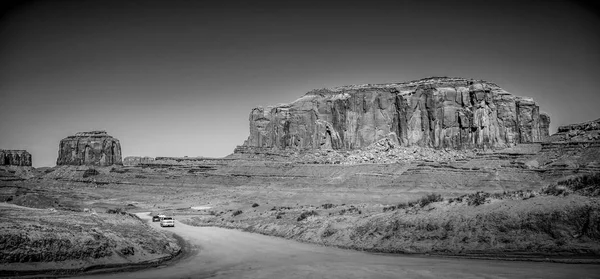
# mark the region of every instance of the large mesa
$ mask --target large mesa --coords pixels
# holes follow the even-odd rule
[[[515,96],[493,83],[484,81],[460,78],[436,77],[401,83],[356,85],[311,91],[292,103],[265,108],[261,107],[253,109],[250,114],[250,134],[244,145],[237,148],[236,152],[268,149],[273,150],[293,149],[302,150],[327,149],[350,150],[364,148],[383,138],[390,138],[403,146],[416,146],[455,149],[488,148],[504,148],[520,143],[542,142],[549,134],[550,116],[540,112],[539,107],[531,98]]]
[[[57,165],[88,165],[99,166],[122,165],[121,147],[118,139],[114,138],[103,131],[93,131],[89,132],[83,132],[77,133],[73,136],[70,136],[60,141]]]

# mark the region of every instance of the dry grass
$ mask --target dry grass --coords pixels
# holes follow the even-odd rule
[[[275,207],[271,210],[246,215],[234,222],[212,218],[193,218],[187,223],[202,226],[208,225],[242,229],[252,232],[294,239],[301,241],[362,250],[397,253],[431,253],[451,255],[490,255],[494,257],[569,257],[573,256],[596,257],[600,256],[600,203],[597,199],[576,195],[561,197],[541,195],[528,191],[516,191],[501,193],[491,193],[479,192],[444,201],[439,195],[427,195],[420,199],[390,207],[385,207],[382,214],[381,207],[358,205],[319,206]]]
[[[86,261],[104,259],[109,263],[124,263],[156,259],[175,255],[180,250],[175,240],[150,228],[135,216],[127,214],[97,214],[67,211],[45,210],[35,210],[16,208],[0,210],[0,264],[21,263],[43,263],[58,262],[70,260],[78,261],[83,265],[90,265]]]

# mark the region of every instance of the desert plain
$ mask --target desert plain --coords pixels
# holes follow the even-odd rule
[[[0,275],[8,277],[71,276],[146,278],[399,278],[532,278],[597,278],[600,271],[600,120],[562,126],[552,136],[548,131],[549,119],[531,99],[515,97],[492,83],[461,79],[431,78],[407,83],[354,86],[312,91],[291,104],[251,110],[249,139],[225,158],[187,157],[121,157],[120,142],[103,131],[84,132],[65,138],[59,145],[57,167],[32,169],[28,155],[20,151],[4,151],[0,187],[1,210]],[[160,213],[176,218],[175,228],[161,228],[149,218]]]

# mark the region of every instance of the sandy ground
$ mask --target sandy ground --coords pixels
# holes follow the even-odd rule
[[[168,230],[178,234],[194,246],[190,255],[172,265],[132,272],[92,275],[78,278],[145,278],[600,278],[600,265],[563,264],[549,263],[499,261],[384,255],[353,251],[296,242],[284,239],[239,231],[212,227],[195,227],[176,222],[175,228],[162,228],[156,223],[151,223],[154,228]],[[149,218],[148,213],[139,213],[140,218]]]

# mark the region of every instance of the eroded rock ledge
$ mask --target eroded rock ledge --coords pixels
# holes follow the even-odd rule
[[[558,129],[558,133],[554,134],[549,138],[548,142],[579,142],[600,141],[600,118],[595,120],[586,122],[561,126]]]
[[[348,150],[364,148],[383,138],[389,138],[403,146],[415,146],[454,149],[489,148],[505,148],[520,143],[542,142],[549,134],[550,117],[540,112],[538,105],[531,98],[515,96],[491,82],[460,78],[439,77],[401,83],[356,85],[314,90],[294,102],[271,107],[253,109],[250,114],[250,136],[242,146],[235,149],[239,153],[269,150],[297,149],[302,150],[327,149]]]

